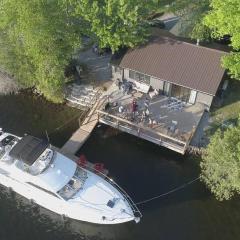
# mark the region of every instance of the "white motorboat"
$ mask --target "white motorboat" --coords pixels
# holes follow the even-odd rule
[[[137,207],[128,195],[115,183],[111,179],[106,178],[80,166],[76,163],[56,150],[52,149],[48,142],[29,135],[26,135],[21,138],[12,134],[6,133],[0,130],[0,184],[10,188],[14,191],[28,199],[32,200],[39,205],[52,211],[70,218],[98,224],[116,224],[134,220],[138,222],[142,216]]]

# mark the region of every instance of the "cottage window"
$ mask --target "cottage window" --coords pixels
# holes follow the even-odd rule
[[[129,71],[129,78],[133,79],[137,81],[142,82],[146,84],[150,84],[150,76],[137,72],[130,70]]]
[[[131,70],[129,70],[129,78],[134,79],[135,79],[135,72]]]

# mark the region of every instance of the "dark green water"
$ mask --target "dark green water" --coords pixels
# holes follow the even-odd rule
[[[21,136],[26,133],[31,134],[38,137],[46,137],[46,130],[48,134],[52,143],[53,144],[59,147],[63,145],[64,143],[78,127],[78,117],[82,114],[79,110],[68,107],[63,104],[53,104],[47,101],[43,98],[39,96],[32,94],[30,90],[26,90],[21,92],[17,95],[0,96],[0,125],[3,129],[18,135]]]
[[[1,187],[0,202],[0,240],[14,240],[33,239],[62,240],[89,239],[93,240],[110,239],[118,240],[123,239],[130,240],[134,239],[143,240],[161,239],[166,240],[203,240],[233,240],[240,239],[240,199],[224,202],[217,202],[199,181],[186,188],[167,196],[147,204],[139,206],[143,214],[143,218],[138,225],[133,222],[114,226],[101,226],[73,220],[62,221],[61,217],[44,209],[33,206],[20,197],[7,192]],[[197,160],[186,158],[160,147],[104,126],[97,128],[78,154],[84,153],[91,162],[103,162],[110,172],[110,176],[128,192],[136,202],[171,190],[198,176],[199,172]],[[54,144],[61,145],[66,136],[75,128],[71,125],[69,130],[59,131],[59,135],[54,138]],[[0,120],[0,125],[4,124],[6,129],[16,134],[20,131],[15,124]],[[40,132],[37,127],[34,131],[29,128],[30,133]],[[16,122],[19,118],[18,114],[14,114]]]

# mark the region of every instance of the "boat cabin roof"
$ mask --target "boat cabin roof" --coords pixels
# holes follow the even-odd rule
[[[45,140],[41,139],[28,135],[26,136],[25,136],[20,140],[18,142],[11,150],[9,153],[10,156],[14,158],[18,159],[30,166],[34,163],[45,150],[48,147],[49,143]]]

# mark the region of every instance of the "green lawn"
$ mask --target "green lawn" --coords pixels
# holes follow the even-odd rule
[[[210,135],[216,131],[216,129],[222,126],[223,122],[228,121],[233,123],[237,123],[236,122],[240,113],[240,80],[236,80],[230,79],[229,81],[229,85],[224,95],[223,102],[221,106],[222,107],[212,107],[211,112],[212,122],[209,134]]]
[[[229,85],[224,95],[223,102],[222,106],[219,108],[213,108],[212,112],[212,116],[214,121],[220,123],[225,120],[237,119],[240,112],[240,80],[231,80],[233,79],[229,80]]]

